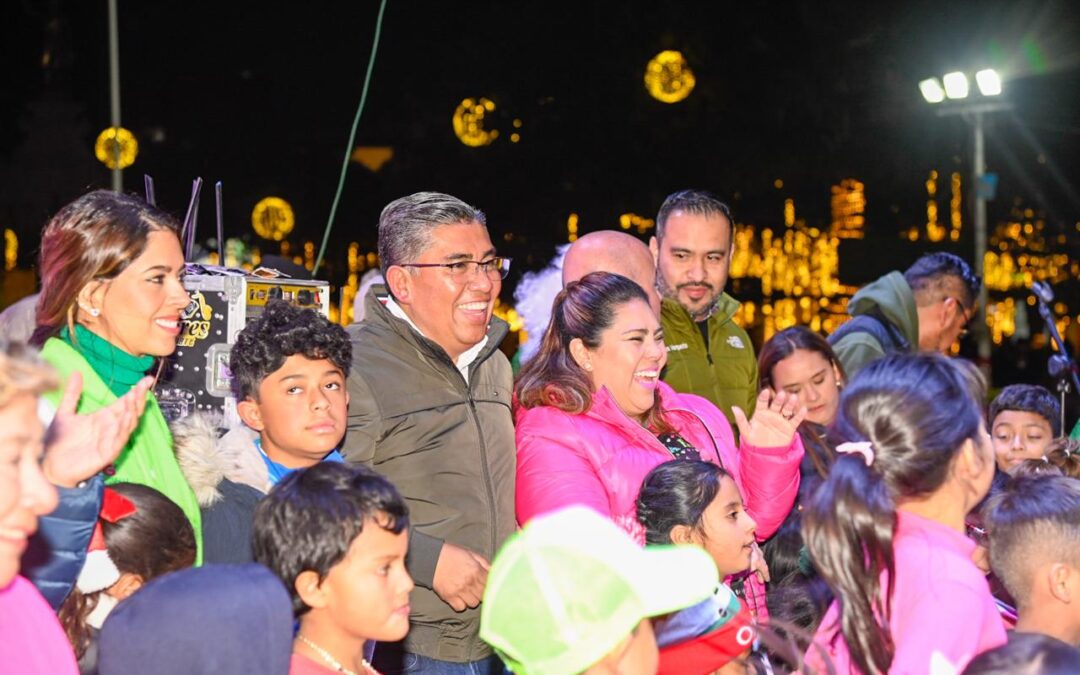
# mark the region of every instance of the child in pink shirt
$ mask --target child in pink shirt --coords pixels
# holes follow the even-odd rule
[[[833,433],[850,441],[838,447],[838,460],[803,512],[805,537],[812,560],[837,597],[817,630],[806,663],[824,673],[828,659],[839,673],[928,673],[933,665],[951,665],[958,672],[977,654],[1005,643],[1006,634],[986,580],[971,558],[976,545],[964,536],[964,518],[986,495],[994,472],[994,455],[981,413],[982,383],[973,369],[935,354],[889,356],[862,369],[843,393]]]

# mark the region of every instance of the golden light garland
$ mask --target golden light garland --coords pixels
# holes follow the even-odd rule
[[[133,164],[138,154],[139,144],[131,131],[122,127],[110,127],[103,130],[96,139],[94,150],[96,158],[110,169],[125,169]]]
[[[644,83],[647,91],[654,98],[665,103],[677,103],[687,98],[694,89],[696,82],[694,75],[682,53],[674,50],[666,50],[659,53],[648,62],[644,76]]]
[[[463,144],[470,147],[481,147],[491,144],[499,135],[498,129],[485,129],[485,119],[489,114],[494,112],[496,107],[494,102],[482,97],[478,99],[466,98],[455,109],[452,119],[453,132]]]
[[[254,207],[251,218],[253,229],[262,238],[281,242],[293,229],[295,225],[295,217],[291,205],[285,200],[274,196],[261,199]],[[287,246],[283,244],[282,249],[282,255],[288,257]]]

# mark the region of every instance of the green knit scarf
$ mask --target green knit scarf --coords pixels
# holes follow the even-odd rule
[[[153,365],[154,357],[150,356],[137,357],[129,354],[79,324],[75,324],[75,341],[66,326],[62,328],[59,337],[70,345],[84,357],[98,375],[113,393],[119,397],[127,393],[146,373]]]

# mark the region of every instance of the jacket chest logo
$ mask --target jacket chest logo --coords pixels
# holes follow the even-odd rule
[[[688,348],[688,343],[682,343],[675,345],[667,345],[667,351],[670,352],[682,351]]]
[[[740,337],[733,335],[727,338],[726,343],[730,346],[737,349],[744,349],[745,347]]]

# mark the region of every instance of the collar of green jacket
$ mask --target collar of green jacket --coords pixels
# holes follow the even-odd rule
[[[664,323],[670,322],[692,324],[694,320],[688,311],[676,300],[669,298],[664,298],[662,302],[661,318]],[[708,321],[717,321],[721,323],[731,320],[742,304],[724,291],[717,299],[715,312],[709,317]]]
[[[405,322],[392,315],[385,305],[384,299],[390,295],[385,285],[372,285],[365,300],[365,320],[382,325],[393,331],[414,346],[432,357],[444,360],[456,368],[456,365],[445,350],[434,341],[422,335]],[[499,347],[509,331],[509,326],[504,320],[492,315],[487,332],[488,342],[472,363],[476,364],[485,360]]]
[[[894,271],[863,287],[849,301],[848,312],[852,317],[873,312],[875,309],[900,330],[910,345],[918,345],[919,338],[918,317],[914,296],[902,273]]]

